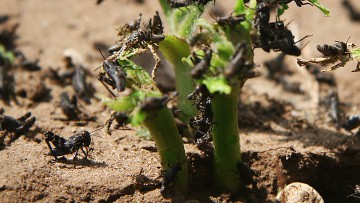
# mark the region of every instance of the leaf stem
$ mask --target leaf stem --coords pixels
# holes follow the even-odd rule
[[[213,136],[214,150],[214,165],[215,179],[218,186],[234,194],[239,194],[241,184],[236,166],[241,160],[240,141],[238,129],[238,116],[237,118],[238,97],[241,87],[237,86],[238,87],[232,87],[232,92],[229,94],[216,94],[212,99],[212,108],[214,116]]]
[[[185,150],[183,145],[182,140],[179,134],[173,117],[170,111],[166,106],[160,110],[149,114],[144,123],[147,128],[155,141],[161,160],[162,168],[165,171],[169,170],[175,163],[182,163],[182,169],[177,175],[176,183],[175,184],[180,193],[187,197],[188,185],[188,168],[186,159]]]

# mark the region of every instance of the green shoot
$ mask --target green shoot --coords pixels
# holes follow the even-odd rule
[[[194,5],[191,5],[185,8],[178,9],[171,8],[167,0],[159,0],[161,6],[165,14],[170,30],[170,35],[167,35],[164,41],[159,44],[159,49],[165,57],[165,58],[171,62],[175,70],[176,80],[175,84],[178,94],[177,104],[178,104],[177,108],[182,112],[182,116],[180,118],[183,122],[187,124],[189,118],[195,116],[197,112],[192,101],[188,100],[187,97],[193,90],[195,88],[193,79],[190,76],[191,67],[187,64],[182,62],[182,58],[186,57],[190,55],[190,47],[185,40],[189,40],[195,28],[194,24],[204,10],[205,5],[198,7]]]
[[[188,179],[186,158],[183,143],[176,127],[175,121],[170,111],[165,105],[161,104],[160,108],[145,110],[144,105],[150,98],[161,98],[162,95],[155,85],[149,74],[139,66],[134,63],[128,58],[123,55],[117,62],[126,73],[127,77],[126,80],[127,86],[131,92],[125,96],[112,99],[103,99],[103,103],[107,106],[116,111],[126,112],[129,115],[132,125],[135,126],[142,124],[147,127],[150,132],[152,138],[155,142],[161,159],[163,170],[166,171],[175,163],[182,162],[182,169],[177,175],[176,187],[183,195],[187,196],[187,185]],[[134,49],[134,53],[138,52]]]
[[[180,118],[184,123],[188,123],[189,118],[196,114],[196,109],[191,101],[187,99],[187,95],[188,95],[193,91],[194,87],[194,81],[190,76],[190,72],[192,68],[187,64],[182,62],[182,58],[186,57],[190,55],[190,47],[186,41],[173,35],[170,35],[165,37],[165,38],[159,45],[159,49],[168,60],[174,65],[176,78],[175,85],[178,92],[177,103],[177,107],[182,113]]]

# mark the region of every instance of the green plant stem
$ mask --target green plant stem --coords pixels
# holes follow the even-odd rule
[[[178,94],[177,99],[177,106],[179,110],[181,110],[183,116],[178,119],[182,120],[184,123],[188,124],[189,118],[195,116],[197,113],[197,111],[193,101],[188,100],[187,97],[193,91],[195,87],[194,81],[191,76],[190,73],[192,69],[186,62],[182,62],[182,58],[190,56],[190,48],[186,41],[173,35],[169,35],[159,44],[159,49],[163,54],[166,58],[168,60],[173,64],[175,71],[176,78],[175,83],[176,89]]]
[[[175,72],[176,78],[175,85],[178,92],[177,103],[177,105],[178,109],[182,111],[183,116],[179,118],[185,123],[189,123],[189,118],[195,116],[197,112],[196,108],[193,101],[190,100],[186,97],[191,93],[192,93],[195,87],[193,79],[190,74],[190,73],[192,69],[189,65],[179,62],[181,63],[178,63],[174,64],[175,68]]]
[[[160,110],[153,113],[149,114],[144,123],[147,128],[155,141],[161,160],[162,167],[164,171],[166,171],[177,162],[182,164],[182,170],[177,174],[176,185],[177,189],[185,196],[187,196],[188,180],[188,169],[185,152],[184,146],[181,138],[179,134],[173,117],[169,109],[165,107]]]
[[[241,160],[240,141],[238,129],[238,116],[237,118],[238,97],[241,87],[240,85],[232,88],[232,91],[229,95],[221,94],[214,95],[212,99],[212,108],[214,116],[213,136],[214,150],[214,165],[215,179],[218,186],[234,194],[239,194],[241,184],[236,166]]]

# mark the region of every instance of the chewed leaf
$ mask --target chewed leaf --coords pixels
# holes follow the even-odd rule
[[[208,89],[210,93],[221,93],[230,94],[231,92],[231,86],[228,85],[226,79],[223,77],[209,77],[202,81],[206,86]]]
[[[329,9],[328,9],[320,3],[319,4],[318,0],[308,0],[309,2],[315,6],[323,13],[327,16],[330,16],[330,13]]]
[[[102,98],[102,102],[107,106],[111,108],[112,110],[116,111],[125,112],[129,112],[133,110],[138,104],[138,101],[144,97],[144,92],[140,91],[136,91],[126,96],[115,98],[117,99],[110,99]]]
[[[107,99],[103,99],[102,102],[105,105],[111,108],[112,110],[121,112],[126,111],[131,111],[136,105],[136,104],[132,98],[127,96],[128,97],[120,97],[114,100]]]
[[[184,57],[186,57],[190,55],[190,47],[186,41],[173,35],[167,35],[163,41],[159,43],[159,49],[162,53],[170,62],[174,64],[179,63],[180,60]]]
[[[146,118],[147,115],[146,112],[140,111],[141,110],[138,110],[134,111],[132,116],[131,117],[131,125],[136,126],[140,125]]]
[[[187,38],[190,36],[193,30],[194,26],[195,20],[199,18],[204,8],[200,9],[195,5],[190,5],[185,8],[181,8],[171,9],[171,15],[168,19],[168,21],[170,29],[170,33],[176,35],[180,37]]]
[[[360,57],[360,48],[356,48],[351,50],[350,49],[351,58],[354,59],[359,59]]]

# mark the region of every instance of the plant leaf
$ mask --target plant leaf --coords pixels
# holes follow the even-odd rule
[[[356,48],[351,50],[350,51],[351,57],[353,60],[358,59],[360,58],[360,48]]]
[[[328,9],[320,3],[319,4],[318,0],[308,0],[309,2],[315,6],[323,13],[327,16],[330,16],[330,13],[329,9]]]
[[[221,58],[221,60],[223,60],[228,61],[228,60],[232,55],[234,52],[234,47],[230,41],[222,34],[219,31],[219,29],[216,29],[217,27],[207,22],[203,19],[198,19],[196,22],[196,26],[198,26],[202,28],[203,30],[207,30],[210,34],[212,36],[212,40],[215,45],[216,49],[216,51]]]
[[[161,4],[162,9],[166,16],[166,18],[170,18],[172,10],[170,7],[169,2],[168,4],[168,0],[159,0],[160,6]]]
[[[146,118],[147,117],[147,113],[139,110],[139,109],[135,110],[134,109],[133,115],[131,117],[131,125],[136,126],[140,125]]]
[[[231,86],[228,85],[226,79],[223,77],[208,77],[201,82],[204,84],[205,84],[211,94],[216,93],[221,93],[230,94],[231,92]]]
[[[245,7],[244,0],[237,0],[235,4],[234,11],[234,13],[238,15],[239,14],[241,14],[245,12]]]
[[[289,8],[287,4],[283,3],[277,8],[277,16],[280,17],[285,11],[286,10]]]
[[[126,97],[120,97],[115,100],[113,100],[103,99],[102,102],[105,105],[111,108],[112,110],[122,112],[126,111],[130,111],[136,106],[132,101],[130,98]]]
[[[10,61],[10,63],[13,63],[15,59],[15,57],[13,53],[9,51],[6,51],[5,47],[4,46],[0,44],[0,57],[6,58],[6,59]]]
[[[128,112],[133,110],[137,105],[139,98],[142,93],[141,91],[137,91],[133,93],[126,96],[115,98],[117,99],[108,99],[104,98],[102,99],[102,103],[103,103],[110,108],[115,111],[124,112]]]
[[[181,59],[184,57],[188,57],[190,54],[190,47],[188,43],[183,39],[179,38],[174,35],[167,35],[163,41],[159,43],[159,49],[166,58],[173,64],[181,63]]]

